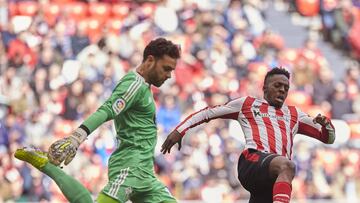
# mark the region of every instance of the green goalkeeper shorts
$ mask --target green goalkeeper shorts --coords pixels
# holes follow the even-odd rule
[[[123,203],[124,203],[130,200],[134,203],[159,203],[163,202],[170,203],[177,203],[176,199],[172,196],[167,187],[158,180],[153,173],[149,173],[138,168],[133,168],[130,167],[119,170],[117,174],[109,174],[109,181],[102,191],[105,194]]]

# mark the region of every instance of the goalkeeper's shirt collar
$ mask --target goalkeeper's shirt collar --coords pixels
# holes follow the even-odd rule
[[[133,71],[136,76],[137,77],[148,86],[150,87],[150,84],[145,81],[144,77],[139,74],[136,70],[133,70]]]

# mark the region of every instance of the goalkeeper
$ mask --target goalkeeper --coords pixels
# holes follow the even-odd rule
[[[26,148],[18,149],[15,153],[15,157],[29,163],[52,178],[59,187],[69,202],[82,203],[93,202],[90,192],[76,180],[62,171],[58,166],[63,163],[67,166],[74,157],[78,148],[94,130],[106,121],[114,120],[118,140],[120,140],[120,144],[112,154],[109,160],[108,177],[109,181],[97,198],[97,203],[124,203],[130,200],[134,202],[156,202],[171,203],[176,201],[165,186],[155,177],[154,168],[154,150],[157,140],[157,129],[155,121],[156,108],[151,90],[151,85],[159,87],[170,77],[175,68],[180,55],[179,47],[170,41],[163,38],[159,38],[150,42],[144,50],[142,63],[135,71],[131,71],[122,78],[107,101],[95,112],[91,115],[75,130],[71,136],[61,139],[51,145],[47,154],[33,148]]]

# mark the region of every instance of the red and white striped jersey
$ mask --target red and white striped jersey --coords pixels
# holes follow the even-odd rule
[[[288,106],[284,104],[281,108],[277,109],[274,107],[269,105],[267,101],[263,99],[257,99],[249,96],[233,100],[225,104],[212,107],[208,107],[188,116],[185,120],[178,125],[176,129],[180,134],[184,136],[187,130],[203,123],[217,118],[237,120],[241,126],[245,136],[246,143],[244,148],[252,148],[261,151],[274,153],[285,156],[291,159],[293,142],[294,136],[299,133],[315,138],[325,143],[331,143],[335,138],[335,130],[331,122],[327,125],[323,127],[319,124],[315,124],[310,116],[293,106]]]

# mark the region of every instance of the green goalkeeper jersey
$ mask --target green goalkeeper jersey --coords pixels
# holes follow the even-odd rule
[[[114,151],[109,160],[109,175],[111,176],[112,172],[117,173],[119,168],[124,168],[128,167],[135,168],[140,168],[148,173],[153,173],[154,150],[157,140],[157,129],[155,121],[156,109],[150,85],[146,83],[143,77],[134,71],[131,71],[122,78],[113,91],[110,97],[95,113],[104,115],[106,112],[106,119],[102,116],[98,116],[100,119],[95,116],[91,116],[83,123],[92,131],[102,123],[108,120],[114,120],[117,137],[119,144],[116,150]],[[94,121],[95,118],[99,121]]]
[[[144,78],[135,71],[131,71],[123,77],[113,91],[109,99],[94,113],[84,121],[83,125],[87,127],[91,133],[99,126],[106,121],[110,120],[114,120],[116,131],[116,136],[119,143],[118,147],[111,155],[109,160],[108,175],[109,181],[101,192],[121,202],[126,202],[130,199],[134,202],[177,202],[170,193],[166,186],[157,179],[154,172],[154,151],[157,140],[157,129],[155,121],[155,117],[156,109],[149,83],[145,82]]]

